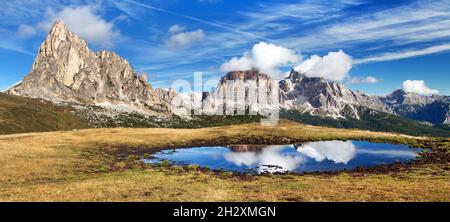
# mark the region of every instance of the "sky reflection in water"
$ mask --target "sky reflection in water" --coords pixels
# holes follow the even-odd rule
[[[175,164],[195,164],[213,169],[222,169],[227,171],[260,173],[265,172],[283,172],[287,171],[296,172],[337,171],[347,169],[353,169],[357,167],[371,167],[379,165],[392,163],[397,161],[403,162],[415,159],[420,149],[412,149],[405,145],[397,145],[382,143],[372,143],[364,141],[324,141],[320,142],[311,142],[295,145],[277,145],[267,146],[245,145],[222,146],[212,147],[198,147],[178,149],[175,150],[171,149],[160,151],[154,155],[155,159],[143,160],[148,163],[155,163],[162,160],[168,160]]]

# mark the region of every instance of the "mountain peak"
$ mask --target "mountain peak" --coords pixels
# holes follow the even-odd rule
[[[52,28],[51,28],[47,37],[48,40],[48,38],[52,39],[59,38],[59,40],[67,40],[76,39],[80,41],[84,41],[70,30],[68,28],[63,21],[64,20],[57,20],[53,23]]]
[[[64,21],[60,19],[59,19],[55,21],[52,26],[51,30],[56,30],[60,29],[59,30],[63,29],[67,30],[67,26],[66,28]]]
[[[54,24],[48,35],[42,44],[36,58],[31,71],[24,79],[21,84],[11,89],[9,93],[28,97],[44,99],[54,102],[70,102],[93,105],[106,103],[111,104],[124,104],[145,110],[149,109],[167,111],[167,104],[161,104],[150,84],[147,83],[146,79],[138,76],[129,63],[117,54],[113,52],[107,51],[95,52],[90,49],[85,41],[67,28],[62,20],[58,20]]]
[[[45,40],[41,45],[33,67],[34,70],[41,60],[46,57],[51,57],[57,59],[61,56],[67,56],[67,52],[71,50],[80,54],[86,54],[93,55],[94,53],[88,47],[87,43],[82,39],[74,33],[67,28],[62,20],[58,20],[54,22],[54,23]]]
[[[235,71],[227,73],[226,75],[222,77],[221,81],[232,80],[244,80],[242,81],[253,80],[262,79],[267,80],[271,78],[267,75],[262,73],[255,69],[251,69],[253,70],[243,71]]]

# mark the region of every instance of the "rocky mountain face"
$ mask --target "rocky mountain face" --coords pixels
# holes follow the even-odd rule
[[[249,89],[246,83],[253,82],[259,87],[265,87],[270,92],[276,91],[279,96],[279,102],[277,105],[279,109],[294,110],[309,114],[320,116],[326,116],[336,118],[348,118],[360,119],[361,108],[367,108],[374,110],[397,115],[416,120],[430,122],[434,124],[446,124],[450,123],[450,97],[434,95],[432,96],[426,96],[410,93],[406,93],[401,90],[396,91],[387,96],[377,96],[367,95],[358,91],[353,91],[346,87],[343,83],[326,80],[322,78],[308,77],[300,71],[292,70],[287,78],[277,82],[271,79],[267,75],[260,73],[256,70],[242,71],[231,72],[224,76],[213,92],[204,95],[203,103],[203,107],[208,113],[221,112],[227,104],[236,106],[243,110],[247,106],[258,113],[260,107],[248,101]],[[227,98],[226,94],[234,93],[237,91],[245,91],[245,102],[238,103],[225,99],[221,103],[217,99]]]
[[[412,93],[407,93],[402,90],[398,90],[384,97],[381,97],[380,100],[384,102],[387,106],[391,107],[396,114],[401,116],[420,121],[424,121],[429,122],[436,124],[450,124],[450,96],[441,96],[439,95],[425,96]]]
[[[96,111],[96,116],[92,116],[92,109],[86,106],[100,106],[120,112],[119,119],[126,113],[137,112],[146,115],[157,115],[173,113],[177,115],[191,115],[189,108],[202,111],[195,113],[227,115],[259,112],[264,115],[264,110],[277,109],[294,110],[319,116],[327,116],[337,118],[351,118],[360,119],[360,108],[363,107],[378,111],[394,114],[417,120],[430,122],[435,124],[450,123],[450,98],[446,96],[423,96],[404,92],[400,90],[384,97],[372,96],[348,89],[344,84],[326,80],[322,78],[310,78],[300,71],[292,70],[287,78],[280,81],[273,80],[268,76],[255,70],[230,72],[220,79],[219,83],[213,91],[200,93],[178,93],[173,90],[154,89],[147,81],[146,75],[138,75],[127,61],[113,52],[105,51],[95,52],[88,48],[87,43],[65,27],[62,21],[58,21],[54,25],[39,50],[31,70],[21,83],[9,89],[6,93],[27,97],[42,99],[56,103],[72,103],[76,106],[85,106],[80,109],[91,119],[97,119],[97,114],[110,117],[112,113]],[[180,109],[171,105],[179,104]]]
[[[346,117],[359,118],[358,107],[363,106],[378,110],[385,112],[393,112],[377,97],[373,96],[369,96],[359,92],[354,92],[350,90],[341,83],[327,81],[322,78],[314,78],[306,77],[303,73],[292,70],[287,78],[278,82],[272,79],[267,75],[260,73],[256,70],[242,71],[231,72],[224,76],[216,88],[203,102],[203,108],[208,112],[214,112],[218,109],[224,109],[225,104],[232,104],[244,110],[246,105],[252,110],[258,112],[260,107],[255,104],[260,101],[248,101],[249,94],[253,93],[258,94],[258,89],[253,89],[254,92],[250,92],[249,83],[253,83],[256,87],[266,88],[268,94],[275,92],[278,97],[278,103],[276,107],[286,109],[294,109],[302,112],[321,116],[340,117],[344,118]],[[245,101],[238,103],[227,99],[222,103],[218,102],[217,99],[229,98],[229,94],[237,92],[236,91],[245,92]]]
[[[279,98],[279,90],[277,82],[266,75],[258,72],[257,70],[250,70],[248,71],[239,71],[231,72],[222,77],[218,85],[211,93],[203,94],[203,112],[207,114],[217,114],[221,115],[226,114],[232,114],[236,112],[243,114],[246,112],[259,112],[270,107],[267,106],[278,106],[278,104]],[[263,95],[269,95],[264,97]]]
[[[136,74],[130,64],[124,59],[113,52],[106,51],[96,52],[89,49],[86,42],[65,27],[63,21],[56,21],[49,34],[41,46],[35,60],[31,70],[21,83],[8,90],[7,93],[22,96],[34,98],[39,98],[57,103],[62,102],[71,102],[80,104],[97,105],[107,104],[110,105],[127,105],[134,109],[138,109],[150,112],[152,110],[160,112],[168,111],[168,106],[158,96],[147,81],[145,75],[140,76]]]
[[[295,109],[303,112],[321,116],[342,117],[350,117],[359,119],[358,108],[362,106],[385,112],[392,112],[389,108],[385,106],[383,102],[379,100],[377,96],[371,96],[358,92],[354,92],[347,88],[344,84],[326,80],[322,78],[308,77],[303,73],[293,70],[290,73],[288,78],[279,82],[279,84],[283,97],[282,106],[287,109]]]

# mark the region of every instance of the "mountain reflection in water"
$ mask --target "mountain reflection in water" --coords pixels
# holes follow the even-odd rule
[[[268,172],[272,173],[277,172],[303,172],[326,171],[335,171],[347,169],[353,169],[357,167],[369,167],[396,162],[404,162],[416,158],[419,149],[412,149],[404,145],[397,145],[382,143],[371,143],[364,141],[322,141],[320,142],[310,142],[294,145],[272,145],[268,146],[250,145],[237,145],[213,147],[200,147],[164,150],[154,155],[156,159],[143,161],[154,163],[163,160],[168,160],[176,164],[196,164],[213,169],[220,169],[238,172],[248,172],[259,173]]]

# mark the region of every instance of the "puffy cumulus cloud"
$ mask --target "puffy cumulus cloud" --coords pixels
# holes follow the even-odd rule
[[[338,81],[345,79],[352,67],[352,57],[347,54],[341,50],[337,52],[330,52],[326,55],[322,57],[315,55],[304,61],[294,68],[297,71],[301,71],[305,72],[306,76],[313,77],[322,77],[329,80]]]
[[[408,93],[414,93],[418,94],[425,95],[439,94],[439,91],[434,89],[431,89],[424,84],[426,83],[422,80],[407,80],[403,82],[402,86],[404,91]]]
[[[182,26],[176,24],[172,26],[168,29],[169,33],[176,33],[181,32],[185,30],[185,28],[186,27]]]
[[[23,37],[21,38],[26,38],[34,36],[36,33],[36,29],[33,27],[25,24],[21,24],[19,27],[17,32],[18,36]]]
[[[120,36],[120,32],[114,28],[114,23],[105,21],[102,17],[97,14],[98,10],[96,6],[92,5],[86,5],[84,6],[69,6],[64,8],[58,12],[51,10],[48,11],[48,19],[38,24],[38,27],[43,30],[48,31],[55,20],[63,20],[66,26],[82,38],[95,45],[106,48],[113,47],[115,40]]]
[[[234,57],[227,62],[221,65],[220,69],[225,72],[234,71],[243,71],[250,70],[254,67],[252,59],[248,52],[241,57],[239,59],[238,57]]]
[[[381,80],[375,77],[371,76],[367,76],[365,77],[354,77],[349,79],[348,83],[354,84],[363,83],[377,83],[381,81]]]
[[[269,43],[264,42],[260,42],[255,44],[250,52],[246,52],[242,57],[235,57],[225,63],[221,65],[221,71],[227,72],[234,71],[244,71],[252,69],[257,69],[261,72],[269,75],[274,78],[278,78],[281,77],[279,68],[285,66],[299,62],[301,59],[301,55],[297,54],[295,51],[284,47]]]
[[[321,162],[325,160],[330,160],[336,163],[341,163],[346,164],[355,157],[356,153],[356,147],[352,142],[348,141],[327,141],[325,142],[317,142],[307,143],[303,145],[297,149],[298,152],[303,154],[308,157],[316,160],[314,161]]]
[[[224,159],[235,164],[235,165],[240,166],[254,167],[259,166],[257,169],[258,173],[266,172],[280,172],[291,171],[297,169],[300,165],[305,163],[306,159],[302,156],[296,155],[290,155],[282,152],[286,148],[283,146],[268,146],[261,150],[261,152],[230,152],[224,154]],[[266,166],[278,166],[281,168],[271,168]]]
[[[206,36],[203,30],[201,29],[197,29],[199,30],[188,32],[182,32],[171,35],[166,43],[166,46],[171,49],[175,49],[186,48],[198,42],[200,42],[204,40]]]

